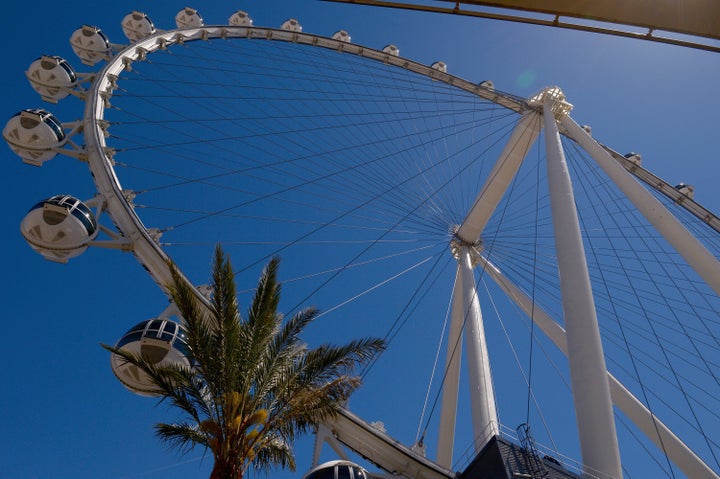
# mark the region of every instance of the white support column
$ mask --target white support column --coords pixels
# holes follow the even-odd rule
[[[313,455],[312,459],[311,468],[313,468],[319,465],[320,456],[322,451],[322,446],[327,436],[328,428],[323,424],[318,425],[316,432],[313,449]]]
[[[475,285],[474,268],[478,254],[473,246],[454,243],[453,252],[458,260],[458,267],[453,298],[450,329],[446,362],[446,374],[442,397],[437,462],[441,467],[451,468],[458,395],[459,375],[462,347],[460,340],[463,335],[468,353],[468,369],[470,392],[471,411],[476,452],[480,450],[491,437],[499,433],[499,429],[488,353],[482,317]]]
[[[479,193],[470,210],[456,234],[462,241],[471,244],[477,242],[485,226],[521,165],[532,144],[536,141],[542,123],[539,113],[531,110],[525,113],[518,123],[489,175],[485,184]]]
[[[633,204],[664,237],[715,292],[720,296],[720,263],[680,222],[677,218],[619,164],[612,158],[608,152],[591,137],[568,115],[559,120],[567,131],[568,135],[590,154],[607,175]]]
[[[445,367],[445,376],[442,393],[437,454],[437,464],[447,469],[451,469],[454,444],[454,438],[457,410],[460,370],[462,351],[462,338],[464,315],[464,308],[462,291],[463,287],[463,277],[460,264],[458,264],[453,295],[450,327],[447,342],[447,347]]]
[[[468,354],[473,424],[474,433],[480,448],[489,437],[498,433],[498,423],[486,344],[474,278],[471,254],[472,245],[478,242],[482,231],[523,161],[531,145],[535,142],[541,127],[540,115],[535,111],[527,111],[519,121],[498,159],[486,183],[476,199],[467,216],[456,232],[457,243],[452,248],[458,261],[446,360],[446,368],[441,405],[437,458],[437,464],[449,468],[452,463],[462,347],[461,340],[464,333]]]
[[[481,311],[475,283],[474,270],[477,254],[476,250],[469,246],[462,246],[460,253],[459,264],[462,277],[462,292],[464,307],[465,323],[464,332],[468,358],[468,368],[475,451],[477,453],[486,444],[488,440],[499,432],[498,421],[487,345]]]
[[[549,187],[564,318],[566,328],[569,365],[583,463],[587,473],[618,479],[623,478],[607,373],[595,308],[571,182],[554,113],[563,100],[556,97],[553,93],[562,94],[557,90],[546,92],[543,110]],[[559,115],[567,115],[566,110]]]
[[[626,389],[618,379],[608,372],[608,379],[613,402],[656,446],[661,451],[665,452],[672,462],[689,478],[706,479],[720,479],[718,475],[706,464],[678,437],[658,418],[651,413],[631,392]],[[541,307],[533,303],[532,299],[504,276],[501,271],[481,255],[478,264],[495,282],[509,298],[513,300],[521,309],[566,356],[568,355],[565,330]]]
[[[349,460],[348,455],[339,443],[328,426],[324,424],[319,424],[316,431],[313,452],[313,456],[311,468],[313,468],[319,465],[323,444],[327,443],[333,450],[338,457],[343,460]]]

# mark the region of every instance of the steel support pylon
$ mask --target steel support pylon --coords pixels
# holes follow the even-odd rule
[[[569,365],[582,459],[586,473],[603,478],[622,479],[622,470],[607,372],[590,280],[570,176],[562,145],[556,117],[566,116],[570,108],[559,89],[552,88],[544,92],[543,109],[549,188],[564,321],[566,330]]]

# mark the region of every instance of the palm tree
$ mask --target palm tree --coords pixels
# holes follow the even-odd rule
[[[174,267],[171,296],[186,322],[189,367],[178,365],[158,365],[139,355],[105,345],[108,350],[136,366],[150,378],[158,395],[183,413],[184,421],[173,424],[159,423],[154,427],[160,439],[185,453],[199,444],[210,450],[215,458],[210,479],[240,479],[250,467],[266,471],[278,466],[296,470],[292,446],[296,435],[309,431],[323,420],[334,415],[360,383],[360,378],[351,374],[354,367],[367,362],[385,346],[383,340],[372,338],[359,339],[341,346],[325,345],[310,349],[299,337],[318,312],[313,308],[304,309],[285,321],[278,311],[280,287],[277,281],[278,258],[272,259],[262,273],[252,302],[245,317],[239,313],[233,271],[228,258],[218,246],[215,251],[212,279],[213,294],[208,308],[199,301]]]

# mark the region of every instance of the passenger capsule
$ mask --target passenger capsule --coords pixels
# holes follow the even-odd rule
[[[641,154],[633,152],[631,152],[626,154],[623,156],[634,164],[638,166],[641,166],[642,162],[642,158]]]
[[[34,90],[40,95],[43,100],[53,103],[68,96],[69,90],[77,85],[77,75],[68,62],[64,59],[58,56],[42,56],[34,61],[26,71],[26,75]]]
[[[57,195],[40,202],[33,206],[22,221],[20,227],[22,235],[32,248],[48,260],[65,263],[71,258],[78,256],[87,249],[88,243],[97,236],[98,230],[96,218],[88,206],[78,199],[68,195]]]
[[[187,28],[200,27],[204,25],[204,22],[198,11],[192,8],[186,7],[178,13],[175,17],[177,28]]]
[[[337,460],[324,463],[312,469],[305,475],[303,479],[369,479],[368,473],[361,467],[353,462],[342,460]]]
[[[153,23],[145,12],[134,11],[125,16],[121,23],[121,26],[126,37],[132,42],[140,41],[154,34],[156,30]]]
[[[382,51],[385,53],[395,56],[399,56],[400,51],[399,50],[395,45],[390,44],[390,45],[385,46]]]
[[[694,187],[693,185],[689,185],[682,182],[675,186],[676,191],[677,190],[691,199],[694,199]]]
[[[339,30],[333,34],[332,38],[335,40],[341,41],[346,43],[350,43],[351,41],[351,37],[346,30]]]
[[[490,90],[494,90],[494,82],[491,80],[484,80],[479,83],[479,86],[486,89]]]
[[[241,11],[236,11],[229,19],[229,24],[234,26],[247,27],[252,26],[253,22],[247,12]]]
[[[13,151],[22,158],[25,163],[40,166],[45,162],[55,157],[57,153],[54,149],[58,148],[66,142],[66,136],[59,121],[50,113],[42,109],[25,109],[14,115],[7,123],[3,131],[3,137]]]
[[[175,322],[167,319],[151,319],[142,322],[133,327],[116,343],[115,347],[139,355],[148,362],[161,367],[174,364],[180,366],[190,366],[185,329]],[[158,393],[154,391],[153,384],[149,377],[136,366],[129,363],[123,358],[116,354],[111,354],[111,368],[118,379],[126,388],[135,393],[144,396],[157,397]]]
[[[432,64],[431,67],[432,68],[443,73],[447,73],[447,66],[445,63],[441,61],[437,61]]]
[[[291,19],[286,20],[281,26],[282,31],[283,30],[295,32],[302,32],[302,28],[298,21],[295,19]]]
[[[71,35],[70,42],[72,49],[85,65],[93,65],[107,58],[111,55],[111,46],[107,37],[99,28],[91,26],[84,25]]]

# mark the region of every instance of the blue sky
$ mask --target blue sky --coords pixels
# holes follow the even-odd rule
[[[4,363],[0,404],[3,425],[0,443],[0,479],[61,478],[140,478],[172,475],[177,478],[207,476],[212,460],[196,450],[183,457],[159,444],[153,436],[152,424],[169,416],[166,407],[126,392],[110,372],[108,356],[97,344],[114,342],[129,326],[160,313],[167,301],[130,254],[94,249],[66,265],[51,264],[33,253],[19,234],[19,223],[31,204],[54,193],[86,191],[90,174],[79,162],[59,158],[38,170],[24,164],[4,146],[2,184],[9,207],[0,225],[4,239],[3,264],[4,333],[0,341],[0,357]],[[224,23],[234,10],[247,10],[257,26],[277,27],[288,18],[298,18],[306,32],[328,35],[341,28],[351,33],[353,42],[379,48],[394,42],[402,55],[426,64],[443,59],[451,73],[475,81],[491,79],[497,88],[527,97],[549,85],[560,85],[575,108],[572,115],[579,123],[593,126],[593,135],[619,152],[641,151],[645,167],[671,183],[687,182],[695,186],[696,200],[713,211],[720,210],[716,181],[720,174],[716,143],[718,129],[715,113],[720,105],[717,88],[720,66],[717,54],[615,38],[499,22],[300,0],[270,0],[263,2],[207,2],[197,6],[207,23]],[[102,2],[15,2],[5,8],[5,38],[1,104],[6,119],[21,109],[43,106],[23,76],[26,68],[40,53],[64,55],[79,71],[87,71],[73,55],[67,42],[73,30],[83,24],[99,25],[115,43],[124,41],[119,22],[131,9],[147,11],[158,28],[173,28],[175,13],[186,4],[169,2]],[[414,436],[417,422],[383,417],[383,403],[403,401],[403,397],[365,396],[358,408],[375,414],[367,420],[382,420],[406,442]],[[298,443],[298,472],[282,472],[272,477],[300,477],[310,464],[310,439]],[[408,358],[408,369],[412,368],[412,345],[397,356]],[[70,107],[43,105],[52,111],[71,112]],[[382,381],[383,369],[373,371],[373,381]],[[404,381],[389,370],[388,383]]]

